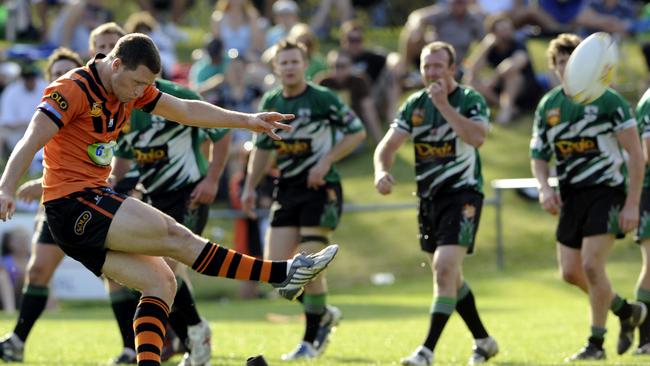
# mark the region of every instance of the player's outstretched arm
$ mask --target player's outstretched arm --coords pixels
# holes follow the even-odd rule
[[[58,128],[47,116],[40,112],[36,112],[33,117],[25,134],[13,150],[5,170],[0,179],[0,220],[4,221],[11,218],[15,210],[14,196],[16,191],[18,182],[31,163],[35,154],[58,132]]]
[[[291,126],[282,123],[280,121],[294,119],[293,115],[274,112],[267,112],[254,114],[242,113],[221,108],[199,100],[190,100],[182,99],[163,93],[160,99],[151,113],[161,116],[169,120],[175,121],[183,124],[205,128],[217,128],[221,127],[234,128],[242,128],[251,130],[255,132],[264,133],[275,139],[280,139],[278,135],[274,132],[275,129],[290,130]]]

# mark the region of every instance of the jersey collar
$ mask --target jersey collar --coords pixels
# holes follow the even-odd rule
[[[88,66],[91,71],[93,76],[97,83],[103,90],[106,95],[108,95],[108,93],[99,75],[96,65],[96,61],[102,59],[106,57],[107,56],[101,53],[97,53],[88,63]]]

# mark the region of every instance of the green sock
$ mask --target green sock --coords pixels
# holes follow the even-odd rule
[[[591,337],[602,339],[604,339],[604,337],[607,331],[607,329],[603,327],[591,326]]]
[[[303,341],[310,343],[313,343],[316,338],[320,325],[323,314],[325,313],[327,300],[327,292],[322,294],[305,294],[303,300],[303,304],[306,320],[306,326]]]
[[[611,302],[610,306],[610,310],[621,319],[627,319],[632,313],[632,309],[625,299],[621,297],[617,294],[615,294]]]
[[[303,300],[303,306],[305,313],[312,313],[321,314],[324,312],[327,301],[327,292],[322,294],[315,294],[317,295],[309,294],[305,294]]]
[[[430,325],[429,331],[423,345],[429,349],[434,351],[439,338],[450,316],[453,312],[456,305],[456,299],[452,297],[441,297],[435,297],[432,305]]]
[[[600,349],[602,349],[604,341],[604,336],[606,332],[606,328],[594,326],[592,326],[591,329],[591,335],[588,340],[589,343],[595,346]]]
[[[441,296],[439,297],[435,297],[431,309],[431,313],[440,313],[448,315],[452,314],[455,308],[456,304],[456,298],[450,297],[445,297]]]

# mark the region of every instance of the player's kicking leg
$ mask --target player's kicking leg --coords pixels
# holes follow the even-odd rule
[[[112,250],[156,256],[168,256],[189,266],[197,272],[206,275],[271,283],[276,288],[287,291],[304,287],[330,263],[338,250],[338,246],[332,244],[318,253],[307,255],[298,254],[288,261],[266,261],[257,259],[209,242],[193,233],[160,211],[135,199],[127,198],[113,219],[106,241],[106,247]]]
[[[160,211],[142,202],[103,188],[86,190],[65,198],[46,203],[47,218],[51,228],[56,228],[55,236],[61,239],[60,245],[67,254],[81,262],[96,275],[104,274],[120,283],[140,291],[143,295],[136,311],[134,324],[137,356],[140,365],[159,365],[162,345],[170,305],[176,292],[176,280],[169,266],[159,257],[171,257],[206,275],[268,282],[281,289],[301,288],[322,271],[334,257],[339,248],[334,245],[314,255],[298,255],[287,261],[275,262],[259,260],[212,243],[196,235]]]

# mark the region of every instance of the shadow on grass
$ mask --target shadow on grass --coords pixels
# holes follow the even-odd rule
[[[355,357],[343,357],[331,356],[327,356],[327,360],[331,360],[345,364],[357,364],[368,365],[377,364],[377,360],[369,359],[371,358]]]

